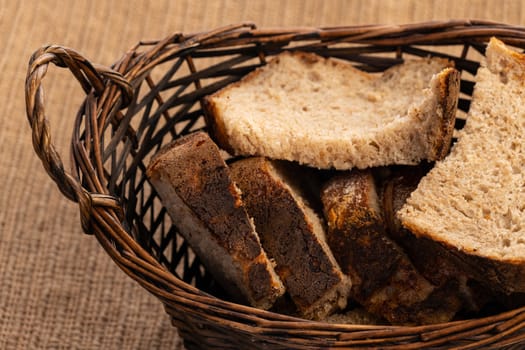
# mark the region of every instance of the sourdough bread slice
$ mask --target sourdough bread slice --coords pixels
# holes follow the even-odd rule
[[[327,241],[343,271],[350,276],[353,282],[351,297],[364,306],[366,310],[395,324],[424,324],[450,321],[460,307],[460,301],[458,297],[449,293],[453,285],[448,285],[437,288],[421,275],[400,246],[388,236],[380,201],[376,189],[375,181],[370,169],[362,170],[354,170],[336,175],[325,184],[321,196],[328,225]]]
[[[523,168],[525,157],[524,137],[525,133],[525,115],[522,110],[525,103],[525,82],[523,78],[525,71],[525,56],[512,50],[499,40],[492,38],[486,50],[486,57],[478,71],[470,109],[465,126],[458,135],[458,139],[449,156],[437,164],[421,181],[398,214],[403,225],[418,236],[425,237],[440,243],[470,266],[479,280],[504,292],[525,291],[525,179]]]
[[[383,208],[388,235],[403,249],[421,275],[438,288],[442,288],[448,285],[448,295],[461,298],[463,311],[472,312],[478,312],[494,296],[485,288],[480,288],[479,283],[471,279],[468,266],[454,254],[440,244],[425,237],[417,237],[408,230],[403,227],[396,214],[403,206],[410,195],[417,187],[420,180],[430,170],[427,164],[418,166],[402,167],[397,167],[391,171],[389,176],[379,181],[379,195]]]
[[[174,223],[186,240],[215,278],[237,301],[247,302],[253,306],[268,310],[280,296],[284,294],[285,289],[280,279],[275,273],[273,265],[262,248],[252,221],[248,216],[238,189],[231,179],[229,170],[222,157],[216,144],[204,132],[198,132],[180,138],[165,147],[154,156],[147,169],[147,176],[156,190]]]
[[[242,197],[248,212],[253,218],[264,249],[276,263],[276,269],[299,313],[303,318],[321,320],[335,311],[343,309],[346,305],[351,282],[342,272],[326,243],[323,223],[312,207],[303,191],[302,176],[305,170],[294,171],[294,164],[268,160],[263,157],[253,157],[236,161],[230,165],[232,176],[242,192]]]
[[[448,152],[451,140],[459,91],[459,72],[452,68],[450,61],[438,58],[413,59],[389,69],[382,74],[366,73],[355,68],[349,62],[302,52],[283,52],[267,64],[205,99],[205,106],[208,125],[214,138],[224,148],[234,155],[258,155],[276,159],[290,160],[318,168],[350,169],[393,164],[415,164],[424,159],[433,160],[440,159]]]

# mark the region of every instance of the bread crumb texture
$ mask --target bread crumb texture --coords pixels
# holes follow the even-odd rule
[[[366,73],[354,68],[349,62],[300,52],[292,53],[286,52],[277,56],[266,65],[253,72],[237,83],[230,86],[209,97],[208,102],[214,115],[210,118],[220,134],[215,138],[229,142],[226,147],[238,155],[258,155],[294,161],[319,168],[349,169],[392,164],[415,164],[423,159],[432,158],[435,139],[436,121],[443,118],[443,109],[439,98],[442,79],[437,75],[452,63],[440,58],[414,59],[393,67],[381,74]]]
[[[423,178],[418,187],[398,214],[404,225],[416,233],[447,244],[467,253],[496,260],[519,264],[525,263],[525,182],[522,167],[525,162],[523,139],[525,127],[525,102],[524,89],[525,55],[519,54],[507,47],[501,41],[492,38],[486,51],[486,60],[478,70],[471,106],[465,127],[461,130],[449,156],[435,166],[427,176]]]

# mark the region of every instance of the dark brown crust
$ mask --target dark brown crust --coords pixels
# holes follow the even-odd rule
[[[460,262],[461,268],[472,278],[476,280],[491,290],[505,294],[525,292],[525,264],[521,261],[517,262],[511,261],[501,261],[479,256],[472,252],[465,250],[460,250],[444,241],[438,240],[433,237],[428,232],[420,231],[417,227],[405,224],[405,228],[418,237],[428,239],[438,243]]]
[[[439,74],[439,80],[438,103],[442,110],[442,115],[436,130],[437,134],[433,143],[434,147],[432,151],[432,155],[431,160],[441,160],[447,155],[450,149],[453,133],[459,96],[460,78],[460,72],[453,68],[447,68]]]
[[[176,191],[189,208],[207,225],[218,243],[227,249],[229,253],[247,260],[255,259],[261,252],[261,248],[253,234],[247,234],[238,228],[246,229],[250,224],[245,208],[240,205],[241,201],[240,195],[232,184],[229,170],[220,155],[219,150],[205,133],[194,133],[177,141],[172,145],[169,160],[160,165],[161,159],[151,168],[153,172],[157,166],[165,167],[163,171],[167,173]],[[236,227],[231,224],[232,221],[237,223]]]
[[[251,291],[251,296],[256,302],[278,292],[268,269],[272,267],[267,259],[261,259],[264,255],[260,244],[252,229],[251,223],[241,199],[239,191],[232,181],[229,170],[221,156],[218,148],[208,135],[202,132],[197,132],[176,140],[159,151],[150,164],[147,170],[147,174],[150,179],[161,176],[168,178],[162,181],[168,181],[185,204],[208,229],[211,238],[228,253],[241,267],[243,271],[246,285]],[[215,276],[220,280],[220,276]]]
[[[367,300],[375,290],[385,284],[398,264],[401,256],[393,242],[387,238],[381,213],[371,210],[370,205],[371,200],[370,195],[372,178],[370,173],[366,171],[353,171],[351,175],[339,175],[329,181],[322,190],[321,196],[328,225],[327,241],[343,271],[350,276],[353,282],[352,293],[354,297],[361,301]],[[344,196],[345,191],[349,186],[353,186],[357,192],[349,196]]]
[[[270,275],[268,272],[268,261],[264,261],[260,262],[251,263],[248,267],[246,274],[248,283],[248,287],[252,294],[252,298],[257,301],[266,299],[270,296],[280,294],[278,287],[274,284]]]
[[[442,322],[449,321],[460,308],[460,299],[453,295],[438,302],[436,295],[442,296],[443,292],[437,289],[419,273],[401,247],[388,236],[381,209],[375,194],[375,182],[370,170],[354,170],[337,176],[327,182],[321,194],[329,227],[327,237],[329,243],[344,272],[349,274],[353,281],[351,295],[370,312],[383,317],[394,324],[413,324]]]
[[[459,276],[461,270],[450,254],[439,245],[434,243],[428,239],[418,238],[402,226],[400,221],[395,214],[402,207],[413,190],[415,190],[421,178],[425,175],[425,171],[420,167],[410,167],[397,172],[390,178],[382,184],[383,189],[381,199],[385,213],[389,235],[401,245],[424,276],[432,281],[432,283],[438,286],[445,284],[449,279]]]
[[[232,176],[241,189],[244,202],[248,211],[253,218],[263,246],[268,255],[276,261],[276,271],[283,281],[292,299],[301,313],[308,313],[312,306],[340,283],[344,277],[338,267],[331,261],[322,247],[312,225],[311,220],[284,183],[284,178],[276,176],[276,168],[271,161],[260,157],[254,157],[237,161],[231,164]]]

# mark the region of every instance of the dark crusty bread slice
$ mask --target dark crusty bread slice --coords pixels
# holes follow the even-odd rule
[[[442,158],[448,152],[452,136],[459,90],[459,72],[451,67],[452,62],[439,58],[411,59],[389,69],[382,74],[366,73],[355,68],[349,62],[302,52],[285,52],[275,57],[262,67],[205,99],[206,115],[211,134],[221,147],[236,155],[256,155],[293,161],[319,168],[349,169],[394,164],[416,164],[423,159],[434,160]]]
[[[499,40],[492,38],[486,50],[486,56],[478,70],[470,108],[465,126],[458,134],[458,140],[447,157],[436,165],[421,181],[398,214],[403,225],[416,235],[436,241],[448,248],[475,272],[476,277],[491,287],[508,292],[525,292],[525,173],[522,168],[525,161],[525,118],[523,112],[525,101],[525,55],[515,52]]]
[[[423,324],[449,321],[460,308],[460,300],[455,296],[449,296],[448,291],[452,286],[448,286],[438,289],[419,273],[401,247],[387,235],[381,204],[377,194],[375,181],[371,169],[361,170],[355,169],[349,172],[337,174],[324,185],[321,196],[328,225],[327,241],[341,267],[351,278],[353,283],[351,296],[368,311],[384,318],[394,324]]]
[[[248,212],[253,218],[263,246],[268,255],[276,262],[276,269],[301,317],[320,320],[337,310],[343,309],[346,305],[351,282],[342,272],[325,241],[325,233],[321,219],[312,208],[306,195],[302,193],[301,171],[293,171],[294,164],[269,160],[262,157],[253,157],[236,161],[230,165],[232,177],[241,189],[242,197]]]
[[[220,284],[236,298],[248,302],[253,306],[265,309],[270,308],[279,297],[284,294],[285,289],[280,279],[275,273],[273,265],[261,247],[259,238],[242,202],[240,192],[230,177],[230,172],[222,157],[216,144],[204,132],[198,132],[180,138],[165,147],[154,156],[147,169],[147,175],[160,197],[174,223],[192,248]]]

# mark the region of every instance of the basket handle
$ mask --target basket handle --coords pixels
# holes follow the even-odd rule
[[[60,190],[67,198],[80,204],[81,218],[90,217],[83,214],[89,213],[93,205],[110,205],[116,201],[109,196],[101,194],[93,194],[84,189],[76,177],[65,171],[61,158],[52,143],[50,130],[45,113],[44,102],[44,91],[41,85],[50,63],[63,68],[68,68],[80,84],[86,94],[94,93],[101,94],[108,82],[116,84],[120,88],[122,99],[121,105],[123,109],[131,101],[133,93],[132,87],[122,75],[113,69],[91,63],[79,53],[69,48],[53,45],[42,47],[33,53],[29,62],[25,85],[26,111],[27,117],[32,130],[32,140],[34,149],[48,174],[58,186]],[[87,232],[88,224],[84,218],[82,224],[85,232]]]

